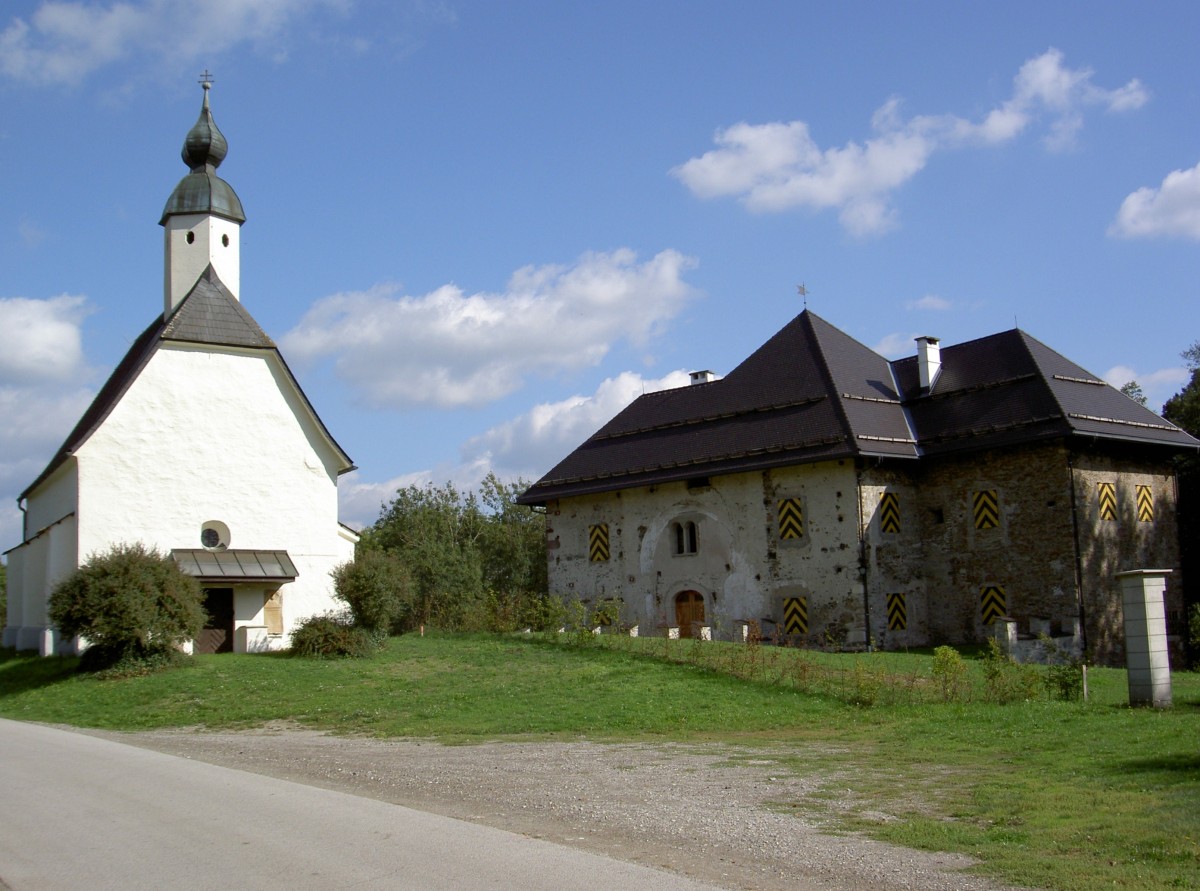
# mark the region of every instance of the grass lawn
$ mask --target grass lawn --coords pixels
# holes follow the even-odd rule
[[[733,760],[744,744],[777,760],[782,769],[826,777],[823,795],[838,803],[839,825],[904,845],[968,853],[982,860],[981,872],[1015,883],[1054,889],[1134,888],[1200,888],[1200,674],[1175,673],[1173,710],[1129,709],[1123,670],[1091,669],[1088,703],[1053,701],[1044,695],[1000,705],[989,701],[982,660],[968,659],[969,685],[956,701],[941,701],[928,653],[835,655],[729,644],[606,637],[582,647],[534,637],[432,636],[394,638],[380,655],[362,660],[312,661],[281,656],[199,656],[180,669],[136,678],[102,681],[73,674],[75,661],[0,654],[0,717],[129,730],[182,726],[237,727],[284,719],[339,733],[436,738],[453,744],[507,738],[698,739],[728,742]],[[779,808],[834,813],[819,800],[777,802]]]

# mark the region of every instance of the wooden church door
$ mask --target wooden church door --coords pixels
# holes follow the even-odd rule
[[[207,616],[204,627],[195,641],[194,652],[198,654],[232,652],[234,640],[234,615],[233,588],[209,588],[204,590],[204,606]]]
[[[705,615],[703,595],[699,591],[690,590],[679,593],[675,598],[675,611],[676,623],[680,630],[680,636],[684,638],[692,638],[694,628],[704,624]]]

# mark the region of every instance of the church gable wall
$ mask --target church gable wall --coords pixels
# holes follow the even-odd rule
[[[330,568],[353,554],[353,547],[338,534],[336,477],[331,476],[331,457],[317,449],[307,414],[298,418],[270,354],[165,347],[158,350],[103,423],[79,451],[80,483],[79,525],[81,555],[103,549],[118,541],[141,541],[163,550],[201,547],[202,524],[215,520],[230,529],[229,548],[286,549],[296,564],[300,576],[284,588],[289,631],[293,618],[332,608]],[[239,614],[238,623],[254,623],[257,617]]]

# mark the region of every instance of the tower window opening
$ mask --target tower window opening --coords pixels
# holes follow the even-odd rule
[[[186,234],[186,243],[190,244],[194,243],[195,239],[195,233],[189,230]]]
[[[221,239],[223,246],[228,247],[230,243],[228,234],[223,234]]]

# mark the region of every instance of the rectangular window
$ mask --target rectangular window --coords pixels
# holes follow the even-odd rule
[[[973,513],[975,530],[987,530],[999,528],[999,521],[998,494],[995,489],[975,491],[973,498]]]
[[[1112,482],[1099,482],[1097,486],[1099,518],[1104,521],[1117,521],[1117,506],[1115,486]]]
[[[800,498],[786,498],[778,501],[778,523],[779,539],[784,540],[800,540],[804,534],[803,516]]]
[[[903,592],[887,593],[887,607],[888,629],[892,631],[906,631],[907,625],[906,596]]]
[[[282,595],[280,591],[275,591],[264,595],[264,621],[269,635],[283,635]]]
[[[784,599],[784,630],[786,635],[803,635],[808,633],[808,622],[807,597],[789,597]]]
[[[1152,523],[1154,520],[1154,497],[1153,492],[1150,486],[1141,485],[1136,486],[1137,512],[1139,522]]]
[[[1007,605],[1005,587],[997,585],[988,585],[981,588],[980,593],[980,604],[982,621],[985,626],[991,624],[998,619],[1004,617],[1007,613]]]
[[[882,532],[886,534],[897,534],[901,532],[900,522],[899,501],[897,492],[883,492],[880,498],[880,527]]]
[[[589,561],[594,562],[603,562],[609,560],[609,533],[607,524],[597,524],[589,526]]]

